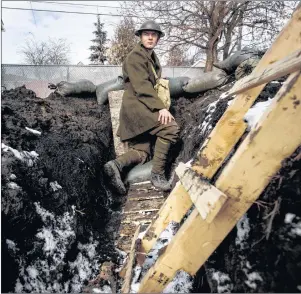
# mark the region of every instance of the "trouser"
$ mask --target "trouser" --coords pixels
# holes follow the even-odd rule
[[[179,132],[179,128],[176,122],[174,120],[169,123],[164,125],[159,122],[157,126],[144,133],[133,138],[127,141],[128,143],[129,150],[125,153],[117,158],[116,160],[121,169],[127,167],[131,168],[136,165],[142,163],[142,164],[150,160],[151,156],[151,148],[153,143],[155,142],[154,154],[153,159],[153,165],[152,172],[159,174],[165,174],[166,161],[171,145],[176,143],[178,139]]]

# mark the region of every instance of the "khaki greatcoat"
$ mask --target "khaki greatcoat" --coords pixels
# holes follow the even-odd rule
[[[120,137],[121,141],[125,141],[135,137],[159,125],[158,122],[159,110],[165,108],[164,104],[159,98],[154,88],[156,81],[151,66],[153,65],[158,76],[161,77],[162,68],[158,59],[154,51],[153,50],[151,56],[140,41],[126,58],[122,66],[125,90],[123,96],[119,119],[119,127],[117,133]]]

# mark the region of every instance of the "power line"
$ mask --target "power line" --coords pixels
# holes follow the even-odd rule
[[[84,12],[68,11],[62,10],[58,10],[40,9],[32,9],[24,8],[10,7],[6,7],[2,6],[3,9],[22,10],[26,11],[31,10],[29,11],[46,12],[50,12],[65,13],[70,14],[89,15],[100,15],[104,16],[121,17],[134,17],[140,19],[148,19],[152,17],[149,17],[132,15],[112,14],[98,13]],[[161,19],[166,20],[166,18],[156,17],[156,19]],[[169,20],[178,20],[176,19],[170,19],[169,17]]]
[[[96,15],[111,16],[122,17],[126,17],[125,15],[117,14],[109,14],[99,13],[81,12],[70,11],[56,10],[38,9],[19,8],[15,7],[4,7],[4,6],[1,8],[5,9],[20,10],[31,11],[31,10],[39,12],[50,12],[65,13],[72,14],[89,15]],[[131,17],[136,17],[140,18],[137,16],[133,16]]]
[[[113,6],[94,5],[89,4],[85,4],[69,3],[63,2],[49,1],[45,1],[33,0],[32,2],[38,3],[41,4],[51,4],[66,5],[74,6],[89,7],[95,7],[112,8],[121,9],[121,7]],[[128,7],[127,9],[129,9]]]

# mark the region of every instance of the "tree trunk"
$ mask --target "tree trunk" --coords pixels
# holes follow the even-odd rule
[[[217,50],[218,38],[217,40],[214,36],[208,43],[208,48],[206,51],[207,58],[206,59],[206,63],[205,67],[204,72],[207,72],[212,71],[213,67],[213,63],[217,60]]]
[[[223,51],[223,60],[224,60],[229,56],[229,52],[231,44],[231,42],[232,32],[230,30],[226,30],[225,33],[225,45]]]

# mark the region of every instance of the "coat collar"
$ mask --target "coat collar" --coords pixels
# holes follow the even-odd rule
[[[158,63],[158,59],[154,51],[152,51],[151,55],[143,45],[141,41],[140,41],[137,46],[138,46],[139,50],[141,50],[144,54],[152,63],[152,64],[157,65]],[[154,60],[153,59],[151,56],[152,55],[154,56]],[[155,60],[155,63],[154,61]]]

